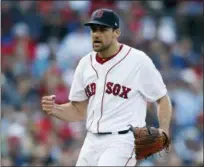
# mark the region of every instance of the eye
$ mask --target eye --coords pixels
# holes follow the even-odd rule
[[[107,31],[109,30],[106,28],[102,28],[101,31],[104,31],[102,32]]]
[[[103,32],[107,32],[108,30],[108,28],[104,27],[102,27],[98,30],[103,33]]]
[[[108,31],[108,28],[104,27],[96,27],[92,26],[94,27],[90,27],[92,32],[94,32],[98,31],[102,33]]]
[[[96,32],[96,28],[95,27],[91,27],[91,31],[94,32]]]

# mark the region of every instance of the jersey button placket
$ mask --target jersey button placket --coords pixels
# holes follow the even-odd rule
[[[97,131],[99,134],[100,130],[100,122],[102,118],[103,114],[103,109],[104,105],[103,101],[104,103],[105,94],[105,90],[107,75],[107,68],[103,68],[106,66],[103,66],[100,72],[101,72],[99,76],[100,76],[99,79],[100,77],[99,82],[99,88],[101,96],[100,99],[101,97],[101,102],[99,112],[100,110],[99,117],[97,123]]]

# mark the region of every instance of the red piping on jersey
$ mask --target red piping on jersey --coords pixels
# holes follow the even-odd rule
[[[128,163],[132,157],[134,152],[134,147],[130,157],[126,163],[125,165],[126,167]]]
[[[101,110],[101,116],[98,121],[97,124],[97,130],[99,134],[99,121],[101,120],[103,113],[103,103],[105,92],[105,90],[107,78],[108,73],[117,65],[125,59],[129,53],[131,49],[132,48],[130,48],[126,55],[118,62],[107,71],[109,72],[106,73],[104,85],[104,89],[102,97]]]
[[[90,55],[91,66],[95,72],[97,76],[97,80],[99,78],[98,75],[98,74],[92,63],[92,56]]]
[[[118,51],[117,52],[116,54],[115,52],[115,54],[111,56],[106,58],[102,58],[98,56],[98,52],[96,55],[96,61],[101,64],[103,64],[108,61],[115,57],[117,55],[118,55],[118,53],[122,50],[123,46],[123,44],[121,44]]]

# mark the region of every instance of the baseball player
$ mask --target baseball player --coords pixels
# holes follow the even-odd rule
[[[119,22],[119,17],[114,11],[107,9],[98,9],[92,13],[91,20],[84,26],[89,26],[91,30],[92,44],[94,50],[81,59],[76,69],[69,97],[70,102],[62,105],[55,104],[55,95],[42,97],[42,107],[45,112],[58,118],[65,121],[77,121],[86,119],[86,124],[87,134],[78,159],[76,166],[134,166],[136,162],[134,151],[134,138],[133,134],[129,129],[129,125],[136,127],[144,127],[146,124],[145,120],[146,116],[147,102],[153,102],[157,101],[158,107],[158,119],[160,124],[160,128],[168,134],[171,115],[171,104],[167,94],[167,90],[160,74],[150,59],[145,53],[141,51],[121,43],[117,40],[120,35]]]

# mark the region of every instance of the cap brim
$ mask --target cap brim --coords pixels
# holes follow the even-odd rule
[[[84,24],[84,26],[98,25],[106,26],[109,27],[113,27],[109,25],[98,21],[91,21]]]

